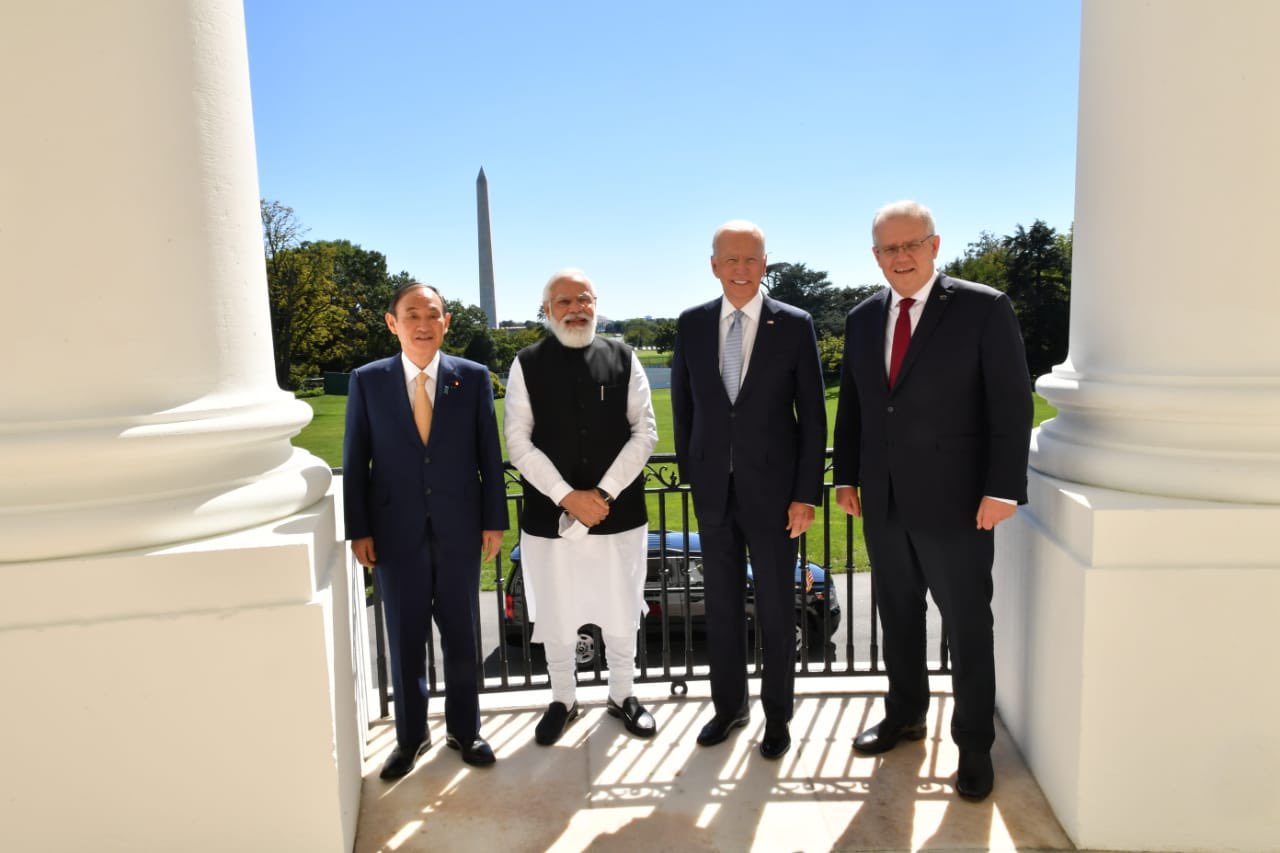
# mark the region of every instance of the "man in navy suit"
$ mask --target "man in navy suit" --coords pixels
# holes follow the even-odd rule
[[[944,620],[951,657],[955,703],[950,734],[961,752],[955,790],[964,798],[979,800],[989,795],[995,778],[991,762],[995,690],[991,601],[994,528],[1026,501],[1026,475],[1033,407],[1023,342],[1011,302],[999,291],[934,272],[940,241],[928,208],[905,200],[880,209],[873,220],[873,252],[890,287],[856,306],[847,317],[842,378],[834,438],[834,480],[838,505],[862,518],[884,638],[884,658],[889,681],[884,720],[856,737],[855,750],[873,755],[891,749],[902,739],[923,739],[929,699],[925,643],[926,588],[931,592]]]
[[[813,322],[807,313],[762,295],[759,288],[767,264],[763,231],[750,222],[732,221],[718,229],[713,239],[712,272],[722,285],[723,296],[683,312],[678,321],[672,364],[671,393],[676,451],[682,480],[690,484],[702,544],[707,634],[714,715],[697,736],[699,745],[715,746],[748,721],[745,626],[746,553],[749,549],[754,580],[756,624],[762,638],[764,668],[761,695],[767,725],[759,749],[766,758],[778,759],[791,747],[788,726],[793,710],[796,540],[811,524],[821,499],[826,433],[824,390]]]
[[[364,366],[351,373],[346,414],[343,475],[346,533],[358,562],[374,569],[386,612],[394,688],[397,744],[379,775],[388,780],[405,776],[430,744],[426,723],[425,645],[433,616],[440,631],[444,668],[447,743],[469,764],[486,767],[495,761],[492,750],[479,734],[476,642],[480,560],[493,558],[500,548],[507,521],[502,461],[489,374],[484,366],[439,352],[451,317],[438,290],[417,282],[397,290],[384,320],[400,342],[402,353]]]

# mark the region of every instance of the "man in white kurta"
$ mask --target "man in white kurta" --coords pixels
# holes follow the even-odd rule
[[[526,499],[522,521],[521,562],[534,640],[544,645],[553,698],[534,735],[540,745],[554,744],[577,714],[574,650],[580,625],[595,624],[603,636],[609,675],[608,713],[621,719],[630,733],[647,738],[656,732],[656,722],[632,694],[636,633],[646,608],[643,595],[647,555],[647,524],[642,471],[658,440],[648,381],[637,357],[624,344],[595,337],[595,291],[585,274],[573,269],[555,273],[544,290],[544,309],[553,337],[520,351],[508,378],[504,423],[509,457],[524,479]]]

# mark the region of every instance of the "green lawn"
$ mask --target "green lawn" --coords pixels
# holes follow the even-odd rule
[[[346,396],[322,396],[304,399],[313,409],[314,419],[294,440],[294,444],[310,451],[334,467],[341,467],[343,430]],[[847,517],[832,504],[830,509],[832,524],[829,562],[824,552],[823,516],[827,509],[819,508],[817,522],[806,535],[809,559],[820,564],[830,563],[836,572],[843,571],[847,563],[846,552],[850,531],[853,536],[852,563],[856,571],[864,571],[869,567],[859,519],[849,526]],[[674,453],[674,444],[669,389],[659,389],[652,392],[659,437],[656,453]],[[665,502],[665,527],[679,529],[685,502],[679,494],[650,494],[648,499],[650,526],[656,528],[661,522],[659,502]],[[830,447],[837,400],[837,389],[833,386],[827,390],[828,443]],[[1055,410],[1040,396],[1035,394],[1035,425],[1055,415]],[[494,565],[489,563],[483,567],[482,582],[485,589],[493,589]],[[508,530],[504,542],[503,555],[509,555],[517,540],[516,531]],[[503,418],[503,400],[497,400],[496,407],[500,426]],[[692,515],[692,505],[688,503],[691,529],[696,529],[696,519]],[[502,454],[506,458],[505,439]]]
[[[668,366],[669,361],[671,357],[671,352],[660,352],[656,350],[636,350],[637,355],[642,365],[664,367]]]

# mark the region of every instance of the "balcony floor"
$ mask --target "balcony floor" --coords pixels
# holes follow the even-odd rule
[[[547,690],[482,696],[483,733],[499,757],[495,768],[473,769],[445,746],[441,702],[433,702],[430,726],[434,744],[410,775],[390,785],[376,776],[395,739],[389,719],[371,730],[371,755],[366,765],[356,851],[563,851],[914,850],[919,849],[1074,850],[1004,727],[998,723],[993,755],[997,781],[992,797],[979,805],[958,799],[953,788],[958,754],[948,735],[952,701],[947,678],[936,679],[927,737],[878,757],[862,757],[851,750],[854,733],[882,718],[883,678],[838,679],[798,679],[792,751],[775,763],[757,753],[765,722],[757,701],[753,701],[751,724],[714,748],[697,747],[695,735],[711,715],[708,683],[692,682],[688,697],[670,697],[665,684],[638,685],[637,693],[659,721],[659,735],[647,742],[632,738],[605,711],[603,687],[580,688],[577,695],[584,712],[555,747],[536,746],[532,735],[550,694]]]

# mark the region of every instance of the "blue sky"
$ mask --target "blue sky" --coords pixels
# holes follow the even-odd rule
[[[261,194],[293,207],[311,239],[346,239],[386,254],[391,273],[403,270],[441,287],[448,297],[479,304],[474,179],[482,166],[488,176],[499,318],[521,320],[534,317],[544,282],[560,266],[581,266],[596,282],[602,315],[671,317],[720,293],[708,264],[711,232],[727,218],[750,218],[766,230],[770,261],[804,262],[842,286],[883,283],[869,248],[869,221],[878,205],[913,197],[934,209],[945,261],[959,255],[984,229],[1003,235],[1038,218],[1061,231],[1070,227],[1073,212],[1079,37],[1079,0],[983,0],[979,2],[708,2],[590,3],[338,2],[331,0],[249,0],[245,3]]]

